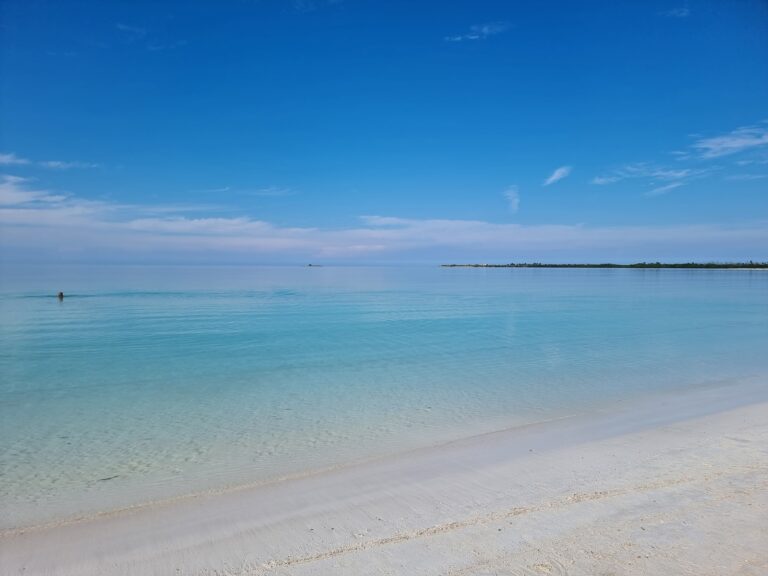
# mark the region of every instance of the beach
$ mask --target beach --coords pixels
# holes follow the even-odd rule
[[[764,376],[738,382],[666,394],[599,413],[583,414],[492,433],[272,483],[146,505],[55,525],[5,531],[0,538],[0,571],[4,574],[456,574],[725,574],[758,575],[768,571],[768,392]]]
[[[346,0],[87,2],[0,0],[0,576],[768,576],[768,74],[768,1],[718,2],[355,2]]]

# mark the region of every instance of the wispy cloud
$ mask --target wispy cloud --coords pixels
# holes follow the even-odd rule
[[[726,180],[737,181],[750,181],[759,180],[763,179],[768,178],[768,174],[736,174],[730,175],[725,177]]]
[[[37,166],[48,169],[61,170],[65,170],[75,168],[95,168],[100,165],[90,162],[50,160],[42,161],[35,161],[18,156],[14,153],[0,153],[0,165]]]
[[[3,239],[3,259],[14,253],[55,254],[58,259],[63,252],[93,257],[171,258],[192,261],[219,261],[223,258],[257,259],[262,257],[304,261],[309,258],[360,259],[403,257],[414,255],[436,254],[473,260],[494,258],[503,261],[519,258],[584,258],[585,254],[599,254],[603,257],[650,259],[665,255],[684,254],[686,258],[729,258],[752,253],[763,254],[768,248],[768,226],[764,221],[742,226],[699,225],[591,227],[577,224],[527,225],[470,220],[414,219],[374,215],[361,218],[359,225],[333,229],[280,226],[243,215],[231,217],[193,217],[151,206],[127,206],[103,201],[97,202],[36,188],[32,180],[6,175],[0,181],[0,227]]]
[[[507,31],[511,26],[508,22],[499,21],[478,25],[474,25],[470,27],[469,31],[463,34],[447,36],[444,39],[445,41],[456,42],[478,40],[484,40],[492,36],[500,34]]]
[[[571,172],[573,167],[567,166],[563,166],[556,169],[545,181],[543,185],[548,186],[557,182],[567,177]]]
[[[31,161],[25,158],[19,157],[14,153],[0,153],[0,165],[27,165],[31,163]]]
[[[727,174],[737,166],[763,165],[768,164],[768,120],[752,125],[739,127],[726,134],[710,137],[698,136],[686,149],[671,152],[684,167],[674,168],[656,165],[647,162],[631,163],[595,177],[590,181],[596,185],[607,185],[629,179],[645,180],[650,190],[644,193],[645,196],[658,196],[669,192],[693,180],[705,178],[716,173],[723,174],[722,179],[734,181],[760,180],[765,176],[758,174]],[[738,154],[738,158],[729,165],[718,159],[724,157]]]
[[[650,197],[658,196],[666,194],[671,191],[684,185],[684,182],[674,182],[653,189],[643,194]]]
[[[716,158],[759,148],[768,145],[768,121],[755,125],[740,127],[725,135],[699,139],[691,147],[703,158],[707,159]]]
[[[644,193],[645,196],[659,196],[680,187],[691,180],[700,178],[714,171],[716,168],[683,168],[677,169],[657,166],[646,163],[633,163],[614,170],[610,173],[593,178],[591,182],[597,185],[606,185],[629,179],[633,179],[645,182],[647,186],[652,186],[651,190]]]
[[[601,185],[605,185],[617,182],[623,179],[621,176],[614,175],[610,176],[598,176],[593,178],[591,182],[592,184]]]
[[[704,169],[674,169],[656,166],[645,163],[633,163],[614,170],[608,174],[593,178],[592,183],[600,185],[610,184],[627,179],[640,178],[667,181],[679,180],[692,177],[704,173]]]
[[[690,9],[686,6],[683,6],[664,11],[660,13],[663,16],[670,18],[684,18],[688,17],[691,13]]]
[[[520,200],[519,189],[517,185],[512,185],[505,190],[504,195],[507,201],[510,212],[515,213],[519,210]]]
[[[56,170],[65,170],[77,168],[97,168],[99,165],[95,163],[75,161],[68,161],[51,160],[47,161],[39,161],[37,164],[43,167]]]
[[[36,205],[40,203],[60,203],[66,200],[66,196],[59,194],[52,193],[47,190],[41,189],[36,189],[31,185],[34,180],[12,175],[5,174],[0,176],[0,206],[22,205],[26,204]]]
[[[752,154],[750,158],[744,158],[736,160],[735,164],[740,166],[757,165],[768,165],[768,152],[765,151]]]

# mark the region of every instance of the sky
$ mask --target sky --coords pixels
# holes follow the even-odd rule
[[[768,260],[768,3],[762,0],[583,0],[414,2],[401,0],[56,1],[0,0],[0,262],[360,264],[471,262],[591,262]]]

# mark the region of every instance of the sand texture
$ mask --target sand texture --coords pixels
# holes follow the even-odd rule
[[[761,380],[740,386],[693,391],[611,411],[508,430],[269,485],[194,497],[57,525],[5,532],[0,537],[0,574],[192,575],[196,574],[333,575],[630,575],[661,574],[762,576],[768,573],[768,389]]]

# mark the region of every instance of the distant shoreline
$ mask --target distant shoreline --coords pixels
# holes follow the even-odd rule
[[[728,263],[676,263],[642,262],[640,263],[626,264],[604,263],[597,264],[593,263],[561,264],[533,263],[480,264],[476,263],[454,264],[441,264],[441,267],[502,268],[618,268],[641,269],[768,269],[768,262]]]

